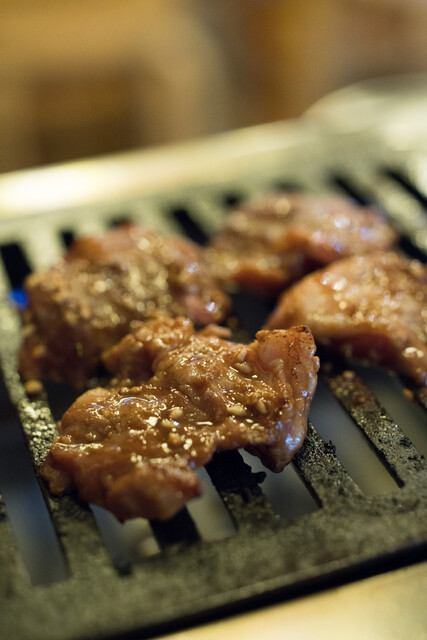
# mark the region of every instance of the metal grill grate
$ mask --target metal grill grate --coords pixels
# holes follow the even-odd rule
[[[413,402],[398,379],[387,374],[356,367],[322,353],[321,382],[305,444],[288,469],[277,478],[261,471],[256,460],[238,452],[216,454],[203,477],[207,495],[199,507],[190,505],[168,523],[138,522],[136,527],[119,525],[101,510],[82,504],[72,497],[54,498],[42,489],[41,508],[51,521],[59,545],[48,543],[48,569],[31,581],[16,526],[0,501],[0,629],[15,638],[109,638],[130,634],[139,638],[304,593],[418,561],[427,555],[426,467],[422,453],[427,447],[425,428],[426,395],[413,388]],[[16,354],[20,339],[17,306],[22,279],[28,271],[46,266],[79,234],[102,231],[125,217],[167,233],[179,231],[202,243],[219,228],[230,207],[240,200],[277,188],[346,192],[362,202],[377,202],[402,235],[402,248],[418,258],[427,252],[426,193],[409,178],[405,156],[391,157],[385,149],[341,144],[333,140],[316,148],[299,147],[279,154],[274,163],[208,185],[199,183],[178,189],[167,189],[117,204],[106,203],[5,221],[0,226],[0,321],[4,416],[3,434],[12,433],[20,423],[34,468],[44,459],[56,430],[55,422],[74,397],[74,391],[59,385],[46,385],[46,394],[34,400],[27,398],[16,371]],[[245,294],[237,294],[233,303],[242,335],[251,336],[260,327],[270,309],[268,303]],[[40,519],[39,513],[27,516],[31,530]],[[381,383],[393,417],[383,407]],[[350,453],[338,442],[342,434],[350,443]],[[25,465],[25,450],[17,464]],[[328,438],[331,425],[337,438]]]

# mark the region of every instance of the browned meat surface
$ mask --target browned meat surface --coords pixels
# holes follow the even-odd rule
[[[96,371],[102,352],[114,344],[132,328],[134,322],[166,314],[170,316],[187,315],[198,324],[222,321],[230,307],[228,297],[220,290],[198,247],[186,239],[176,237],[165,238],[137,226],[125,225],[100,237],[84,238],[77,241],[62,260],[46,271],[30,275],[25,284],[30,306],[24,316],[24,340],[20,355],[20,369],[24,379],[49,378],[64,380],[79,386]]]
[[[306,327],[296,327],[286,331],[259,331],[253,344],[246,346],[223,339],[225,330],[213,325],[197,333],[188,319],[178,318],[148,321],[105,355],[105,362],[116,375],[110,387],[91,390],[82,395],[63,416],[60,431],[42,468],[42,474],[55,494],[76,489],[82,499],[98,504],[110,510],[121,520],[138,516],[166,520],[202,491],[194,469],[207,463],[216,451],[246,447],[274,471],[281,471],[304,441],[307,425],[307,415],[316,384],[318,365],[313,338]],[[136,376],[139,367],[139,378],[128,380],[127,375]]]
[[[307,272],[346,256],[366,254],[373,251],[391,248],[396,240],[396,235],[383,219],[379,211],[373,208],[363,207],[347,199],[330,196],[318,196],[285,193],[264,198],[257,203],[239,208],[231,213],[222,232],[212,241],[207,253],[208,258],[216,267],[221,278],[263,294],[276,294]]]
[[[311,328],[317,343],[337,348],[346,355],[361,358],[385,366],[413,379],[417,384],[427,385],[427,268],[418,261],[407,259],[393,252],[380,252],[368,256],[348,258],[307,276],[285,293],[265,326],[270,329],[287,328],[296,323],[305,323]]]

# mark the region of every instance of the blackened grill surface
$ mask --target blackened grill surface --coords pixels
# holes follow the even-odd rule
[[[31,586],[9,527],[7,511],[0,500],[0,637],[51,639],[135,637],[140,638],[265,604],[416,562],[427,556],[427,475],[425,461],[405,433],[405,424],[397,425],[348,363],[323,353],[321,377],[360,430],[395,481],[395,489],[379,496],[366,496],[338,458],[334,442],[324,441],[310,423],[306,442],[292,463],[317,503],[317,511],[292,519],[278,516],[263,490],[264,472],[254,473],[238,452],[218,453],[206,469],[233,522],[235,534],[217,541],[205,541],[188,510],[184,510],[169,522],[150,524],[160,550],[137,563],[114,564],[100,536],[90,508],[72,497],[55,498],[42,491],[65,559],[65,578],[51,584]],[[219,226],[230,205],[246,197],[289,183],[295,189],[346,192],[362,202],[374,202],[382,206],[402,236],[403,245],[413,256],[422,257],[425,245],[404,217],[398,218],[401,198],[423,202],[415,186],[398,177],[406,174],[405,164],[385,165],[381,153],[338,154],[335,148],[312,153],[311,166],[303,152],[299,161],[286,155],[274,170],[260,170],[254,175],[239,176],[212,187],[196,186],[133,200],[116,207],[108,204],[90,209],[91,220],[100,230],[116,223],[119,216],[166,230],[180,229],[202,243]],[[45,265],[47,255],[53,257],[71,237],[80,234],[87,211],[76,210],[38,216],[24,225],[21,220],[0,227],[3,260],[0,264],[0,318],[2,375],[9,402],[22,428],[35,469],[43,461],[56,430],[55,420],[59,405],[69,405],[70,390],[47,387],[47,392],[32,398],[27,396],[16,371],[16,355],[20,337],[19,317],[10,293],[17,296],[23,273]],[[235,295],[236,339],[251,338],[271,310],[271,304],[243,293]],[[413,399],[425,408],[425,393],[413,388]]]

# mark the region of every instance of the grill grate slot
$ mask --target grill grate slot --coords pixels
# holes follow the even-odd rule
[[[2,600],[10,596],[11,594],[18,593],[22,585],[27,585],[28,580],[26,572],[22,562],[21,556],[18,552],[16,546],[16,540],[12,533],[9,520],[8,519],[4,502],[0,495],[0,565],[2,569],[0,576],[0,596]]]
[[[152,521],[151,526],[161,549],[166,548],[172,545],[181,544],[189,544],[194,543],[200,539],[198,531],[196,526],[187,509],[185,508],[169,520],[164,522],[156,521]]]
[[[353,369],[375,396],[380,404],[385,408],[395,422],[399,425],[403,425],[405,433],[413,443],[421,455],[427,456],[427,442],[426,417],[425,411],[427,407],[423,407],[417,401],[417,396],[425,396],[425,389],[408,388],[398,377],[378,369],[357,364]]]
[[[228,191],[222,195],[220,199],[220,203],[227,209],[236,207],[242,203],[245,199],[242,194],[236,192]]]
[[[227,538],[235,535],[236,529],[230,516],[223,502],[205,468],[203,467],[197,470],[198,477],[203,486],[203,492],[201,497],[194,501],[190,501],[187,506],[188,511],[194,520],[202,540],[210,542]]]
[[[251,340],[255,333],[264,323],[274,307],[272,302],[254,294],[254,296],[242,291],[232,295],[233,307],[234,312],[239,321],[239,325],[236,329],[236,338],[243,342]],[[239,332],[243,332],[243,336],[239,336]]]
[[[324,440],[333,442],[339,459],[354,480],[366,496],[383,495],[397,490],[396,483],[389,471],[378,457],[376,452],[349,414],[336,397],[324,380],[322,370],[310,413],[310,417],[316,429]]]
[[[355,200],[359,205],[365,206],[372,205],[373,201],[363,192],[349,176],[338,175],[334,175],[331,180],[332,185],[336,187],[346,195]]]
[[[384,171],[385,175],[392,179],[402,187],[418,201],[423,207],[423,212],[426,217],[427,215],[427,195],[421,191],[413,181],[409,175],[403,171],[399,169],[388,168]]]
[[[124,523],[119,523],[113,515],[107,511],[95,505],[91,505],[91,509],[95,518],[100,534],[111,557],[114,566],[121,575],[132,575],[135,564],[142,561],[147,558],[159,554],[160,548],[158,543],[154,536],[148,520],[140,518],[128,521]]]
[[[26,276],[31,272],[31,269],[24,252],[19,244],[15,243],[0,245],[1,257],[12,289],[20,289]]]
[[[289,181],[280,179],[275,181],[271,185],[271,189],[275,191],[291,192],[291,193],[295,192],[295,193],[299,192],[303,190],[301,185],[295,181]]]
[[[10,523],[22,561],[26,566],[29,578],[33,585],[50,583],[65,579],[67,573],[61,549],[44,502],[43,496],[33,474],[32,466],[27,456],[21,434],[17,433],[17,423],[2,425],[2,431],[0,437],[0,483],[2,487]]]
[[[271,504],[276,516],[285,520],[289,520],[300,517],[307,514],[314,513],[319,507],[319,503],[313,496],[311,491],[296,469],[294,465],[287,465],[283,471],[279,474],[271,472],[265,468],[259,459],[242,450],[241,454],[244,460],[251,468],[254,473],[262,472],[266,476],[261,485],[262,490],[267,499]]]
[[[0,348],[5,383],[20,419],[25,440],[35,469],[37,469],[46,456],[53,438],[58,432],[44,393],[39,398],[32,400],[28,398],[16,372],[16,354],[19,342],[19,323],[15,313],[5,307],[1,315],[3,320],[1,328],[3,338]],[[46,495],[46,501],[53,523],[65,552],[71,573],[80,569],[105,565],[103,551],[99,542],[99,537],[91,515],[85,507],[69,496],[59,499]],[[98,561],[102,555],[102,562]]]
[[[208,241],[208,236],[201,226],[196,221],[191,215],[187,209],[183,208],[174,208],[171,212],[172,215],[181,228],[184,234],[188,236],[192,240],[197,243],[203,245]]]
[[[410,481],[414,475],[425,468],[424,461],[407,437],[398,427],[377,401],[371,392],[356,375],[347,376],[345,372],[326,378],[329,386],[359,427],[365,434],[400,485]]]
[[[120,226],[124,224],[128,224],[134,222],[132,216],[127,213],[123,212],[115,215],[109,221],[109,226],[113,228],[116,227]]]
[[[65,248],[69,248],[75,239],[75,234],[73,231],[69,230],[63,230],[60,235],[64,246]]]

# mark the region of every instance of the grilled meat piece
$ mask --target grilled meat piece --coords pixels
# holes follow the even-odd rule
[[[24,317],[24,340],[20,355],[20,370],[24,379],[47,378],[65,380],[79,387],[96,371],[102,352],[117,342],[132,329],[133,323],[166,314],[170,316],[187,315],[199,325],[221,321],[226,315],[230,306],[228,297],[220,290],[199,248],[188,240],[178,237],[162,237],[151,231],[132,225],[124,225],[109,232],[103,237],[88,237],[77,240],[62,260],[46,271],[30,275],[25,284],[29,305]]]
[[[378,210],[372,207],[362,207],[351,201],[340,197],[282,193],[277,195],[271,195],[254,204],[241,207],[232,212],[228,218],[223,231],[213,239],[207,251],[207,257],[218,271],[222,280],[234,283],[262,294],[277,294],[292,282],[314,269],[346,256],[366,254],[375,250],[391,249],[396,241],[396,234],[386,223]]]
[[[88,391],[77,400],[64,415],[60,431],[42,468],[42,474],[55,494],[76,489],[82,499],[98,504],[110,510],[121,520],[138,516],[160,519],[171,518],[188,500],[200,494],[201,488],[194,469],[207,463],[216,451],[246,447],[274,471],[280,471],[290,460],[303,441],[306,433],[308,411],[315,388],[319,364],[312,335],[306,327],[296,327],[286,331],[260,331],[250,346],[224,340],[224,330],[213,325],[197,333],[189,319],[178,318],[148,321],[104,355],[105,362],[116,375],[108,389],[100,388]]]
[[[339,261],[306,277],[284,293],[277,307],[265,325],[268,329],[287,328],[296,323],[306,323],[311,329],[317,343],[338,349],[346,355],[365,359],[373,363],[385,366],[411,378],[420,385],[427,385],[427,267],[418,261],[410,260],[393,252],[379,252],[368,256],[354,257]]]

